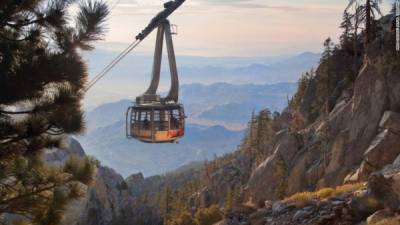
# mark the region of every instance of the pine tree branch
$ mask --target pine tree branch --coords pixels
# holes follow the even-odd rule
[[[49,124],[41,131],[36,135],[23,135],[12,138],[3,142],[0,143],[4,145],[5,145],[17,142],[19,142],[25,139],[29,138],[33,138],[38,137],[45,133],[53,127],[53,125]],[[1,137],[0,139],[1,141]]]
[[[5,114],[15,115],[26,114],[30,114],[35,113],[35,110],[23,111],[14,112],[12,111],[6,111],[0,110],[0,113]]]
[[[20,42],[25,41],[30,37],[28,36],[23,37],[25,38],[19,39],[11,39],[4,35],[0,33],[0,37],[10,42]]]
[[[0,203],[0,205],[6,205],[10,203],[10,202],[17,201],[24,198],[35,195],[37,195],[46,191],[52,190],[53,189],[59,186],[61,186],[61,184],[56,183],[47,187],[41,188],[31,192],[14,197],[5,200],[1,200]],[[68,183],[72,181],[72,179],[68,179],[67,181],[63,182],[63,184]]]
[[[104,32],[103,22],[109,13],[110,12],[107,5],[102,2],[92,2],[90,1],[86,4],[82,4],[80,7],[80,11],[78,14],[76,24],[77,22],[78,32],[74,36],[73,44],[79,47],[84,50],[92,50],[93,46],[91,46],[90,42],[101,40]]]
[[[43,19],[38,19],[30,20],[24,23],[21,23],[19,24],[6,22],[5,25],[7,26],[18,30],[22,28],[21,27],[29,26],[30,25],[40,23],[46,20],[42,18]]]

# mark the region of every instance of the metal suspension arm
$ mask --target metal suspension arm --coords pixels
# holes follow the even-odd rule
[[[164,4],[164,10],[157,14],[157,16],[153,18],[147,27],[140,33],[136,36],[137,41],[138,40],[142,40],[144,39],[166,19],[177,9],[186,1],[184,0],[174,0],[176,1],[171,1]]]
[[[136,40],[130,45],[110,63],[98,74],[96,75],[94,79],[89,82],[87,88],[85,89],[86,93],[91,88],[101,79],[118,63],[130,52],[139,45],[141,41],[147,37],[152,31],[158,27],[163,30],[163,24],[169,16],[185,2],[185,0],[173,0],[175,1],[170,1],[164,4],[164,10],[157,14],[157,16],[153,18],[148,26],[140,33],[136,36]],[[159,69],[157,69],[158,60],[155,59],[158,54],[156,51],[155,58],[153,68],[153,80],[154,80],[146,93],[151,93],[155,92],[158,86],[157,75]],[[161,30],[162,31],[158,31],[163,34],[165,32]],[[161,46],[163,41],[161,39]],[[157,35],[158,38],[161,35]],[[161,65],[161,58],[160,63]],[[159,81],[159,74],[158,78]]]
[[[156,45],[154,55],[154,60],[153,64],[152,77],[150,85],[146,92],[137,100],[140,102],[145,102],[149,100],[156,100],[152,99],[156,94],[159,84],[160,78],[162,55],[164,35],[165,35],[166,43],[167,47],[168,57],[171,79],[171,84],[170,89],[168,95],[160,101],[164,102],[178,102],[179,92],[179,84],[177,67],[176,63],[176,59],[173,44],[172,35],[169,20],[165,20],[159,25],[156,40]]]
[[[158,26],[158,28],[156,40],[156,45],[153,59],[153,63],[152,76],[151,83],[149,87],[145,93],[147,95],[155,95],[157,91],[159,85],[161,68],[162,55],[164,38],[165,28],[165,22]]]
[[[171,79],[171,86],[168,94],[164,100],[165,102],[172,101],[176,103],[178,102],[179,92],[179,84],[177,67],[175,54],[173,44],[172,36],[171,31],[171,27],[169,21],[166,21],[165,25],[165,36],[168,54],[169,65],[170,69]]]

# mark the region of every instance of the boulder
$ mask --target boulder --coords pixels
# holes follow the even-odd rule
[[[276,201],[278,202],[274,202],[272,206],[272,209],[273,213],[279,214],[280,213],[287,207],[287,203],[286,205],[285,203],[281,201]]]
[[[379,126],[382,128],[390,130],[392,132],[398,133],[400,136],[400,113],[398,113],[391,111],[386,111],[383,115]]]
[[[350,200],[348,204],[351,210],[353,215],[358,221],[364,219],[376,211],[382,209],[382,206],[377,198],[374,198],[368,195],[365,196],[355,197]]]
[[[387,165],[395,161],[397,157],[400,153],[400,136],[392,132],[391,133],[389,129],[385,129],[378,134],[374,139],[369,147],[366,151],[364,155],[364,160],[356,173],[356,176],[353,176],[352,180],[363,181],[368,179],[368,175],[383,168]]]
[[[392,211],[397,212],[400,208],[400,193],[398,192],[400,184],[400,178],[398,178],[398,173],[389,177],[385,177],[382,173],[372,173],[368,180],[368,190],[371,196],[372,196],[376,199],[379,199],[379,202],[386,208]]]
[[[392,212],[388,210],[380,210],[378,211],[377,211],[373,214],[367,218],[367,224],[370,225],[376,224],[378,222],[386,218],[393,216],[393,212]]]
[[[292,220],[294,221],[292,222],[298,222],[309,216],[313,214],[313,211],[309,210],[310,211],[306,210],[301,210],[297,211],[294,215]]]
[[[400,171],[397,170],[396,173],[390,175],[391,181],[392,179],[392,184],[391,188],[396,195],[399,200],[400,198]],[[400,206],[400,205],[398,206],[399,208]]]
[[[400,153],[395,160],[394,160],[392,164],[395,166],[399,166],[400,168]]]
[[[268,200],[267,199],[264,203],[264,208],[267,210],[272,210],[273,204],[275,202]]]
[[[400,153],[400,136],[397,135],[389,131],[389,129],[385,129],[380,133],[375,138],[370,146],[365,153],[365,160],[367,161],[376,168],[380,169],[384,166],[393,162]]]

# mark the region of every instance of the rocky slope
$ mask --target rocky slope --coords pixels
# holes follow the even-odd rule
[[[283,160],[286,167],[287,195],[306,190],[312,190],[328,186],[335,186],[342,184],[344,180],[351,181],[362,181],[368,179],[369,174],[392,162],[400,153],[400,136],[398,132],[399,127],[400,81],[399,67],[394,65],[385,65],[379,55],[365,65],[360,72],[355,83],[353,97],[349,99],[344,98],[338,102],[332,112],[325,118],[321,118],[306,128],[296,133],[284,131],[277,134],[273,145],[269,146],[271,154],[252,174],[248,184],[249,196],[254,203],[268,199],[278,199],[274,190],[277,185],[277,180],[273,174],[278,160]]]
[[[400,192],[398,180],[400,175],[398,160],[400,156],[400,59],[393,49],[394,39],[394,32],[381,28],[376,38],[369,46],[359,65],[354,60],[351,51],[342,47],[328,53],[327,59],[323,59],[314,74],[309,75],[305,80],[306,85],[298,91],[287,110],[266,125],[261,124],[261,113],[255,123],[258,128],[249,128],[247,135],[241,147],[229,160],[219,159],[215,162],[219,165],[213,169],[210,180],[204,189],[199,192],[200,198],[209,197],[208,205],[217,204],[224,206],[227,194],[232,189],[239,189],[238,207],[226,212],[226,220],[219,224],[363,224],[386,217],[394,221],[399,221],[398,215],[400,207]],[[355,185],[366,181],[365,189],[357,190],[349,190],[337,196],[325,196],[320,199],[314,199],[306,206],[300,207],[281,200],[298,193],[338,187],[344,184]],[[384,17],[380,22],[381,27],[387,27],[388,17]],[[278,129],[268,130],[268,126],[274,126],[275,121],[279,121]],[[357,68],[356,76],[352,77],[353,69]],[[272,131],[266,135],[260,132]],[[386,221],[382,224],[392,224]]]
[[[314,193],[299,193],[287,199],[279,201],[266,201],[264,207],[256,209],[252,207],[236,207],[226,213],[226,219],[217,225],[234,225],[238,224],[245,225],[257,224],[270,225],[298,224],[311,225],[334,225],[338,224],[343,225],[350,225],[354,224],[365,225],[369,224],[392,225],[400,224],[400,217],[398,213],[400,209],[400,157],[398,157],[393,164],[389,164],[383,169],[370,175],[369,180],[365,183],[361,183],[341,186],[335,190],[327,188]],[[315,198],[309,197],[314,194],[319,195],[324,197]],[[340,195],[333,193],[341,191]]]
[[[120,216],[124,209],[131,208],[135,203],[134,199],[127,189],[127,186],[122,176],[114,171],[113,169],[99,165],[96,172],[94,181],[92,185],[88,187],[85,186],[81,188],[86,192],[86,197],[70,204],[68,207],[64,222],[65,225],[109,225],[113,221]],[[67,147],[63,149],[60,149],[47,152],[45,156],[50,163],[61,164],[67,160],[71,156],[81,157],[86,156],[86,154],[79,142],[72,138],[69,138],[66,142]]]

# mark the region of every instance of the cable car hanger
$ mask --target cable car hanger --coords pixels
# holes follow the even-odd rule
[[[87,92],[101,79],[108,74],[109,71],[117,64],[127,55],[139,45],[145,38],[165,20],[177,9],[186,1],[184,0],[177,0],[173,1],[170,1],[164,4],[164,10],[160,12],[154,17],[146,28],[140,33],[136,37],[134,42],[133,42],[125,49],[114,59],[99,73],[89,82],[84,92]],[[173,25],[175,31],[176,29],[176,25]]]
[[[164,4],[164,10],[157,14],[143,31],[136,36],[136,40],[132,43],[112,61],[87,85],[86,92],[91,88],[113,68],[118,63],[147,37],[151,32],[157,28],[156,44],[153,62],[152,79],[150,85],[144,94],[137,97],[133,106],[129,107],[126,113],[126,134],[127,138],[133,138],[146,143],[174,143],[184,136],[185,130],[185,115],[183,105],[178,103],[179,95],[179,81],[173,44],[172,35],[177,33],[177,26],[171,25],[167,18],[186,0],[170,1]],[[166,97],[162,98],[157,94],[160,78],[162,55],[164,36],[167,48],[171,79],[171,86],[169,92]]]
[[[134,138],[143,142],[152,143],[170,143],[177,142],[180,138],[184,136],[185,122],[185,116],[183,106],[178,103],[179,93],[179,83],[175,55],[173,47],[172,35],[169,21],[164,19],[158,27],[153,65],[152,78],[150,85],[145,93],[137,97],[134,105],[128,108],[126,115],[126,136],[129,138]],[[159,85],[164,37],[165,35],[171,78],[171,85],[170,90],[166,97],[162,98],[156,93]]]

